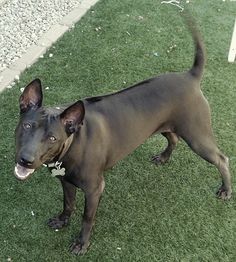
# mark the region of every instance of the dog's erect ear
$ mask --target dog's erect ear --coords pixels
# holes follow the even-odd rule
[[[40,107],[41,107],[43,98],[41,82],[39,79],[36,79],[26,86],[19,100],[20,108],[20,112],[23,113],[29,110],[30,109],[36,109]]]
[[[78,101],[66,109],[61,113],[60,118],[62,123],[65,127],[66,132],[69,134],[71,134],[77,131],[79,127],[82,123],[84,118],[85,112],[85,110],[83,102],[79,100],[80,101]]]

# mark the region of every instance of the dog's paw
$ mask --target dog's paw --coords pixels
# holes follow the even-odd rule
[[[84,255],[87,251],[89,244],[89,242],[83,244],[79,241],[81,240],[76,240],[71,244],[70,249],[71,253],[77,255]]]
[[[62,218],[59,216],[55,216],[57,217],[54,217],[48,220],[47,225],[48,223],[48,226],[54,229],[60,229],[68,225],[69,221],[69,217],[66,217],[68,216]]]
[[[158,154],[160,155],[156,155],[151,158],[151,160],[154,164],[158,165],[162,165],[166,163],[167,162],[169,158],[164,156],[163,154]]]
[[[216,194],[218,198],[222,199],[223,200],[228,200],[230,199],[232,194],[232,190],[230,188],[229,190],[225,189],[226,188],[222,185],[219,189]]]

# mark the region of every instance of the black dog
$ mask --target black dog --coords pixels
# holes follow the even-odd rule
[[[172,73],[166,74],[142,82],[119,92],[108,95],[84,99],[66,107],[46,108],[42,107],[43,96],[40,79],[36,79],[27,86],[20,98],[20,120],[16,130],[16,161],[15,174],[18,179],[24,180],[44,163],[52,169],[52,173],[60,179],[64,194],[64,208],[61,214],[49,220],[49,226],[53,228],[61,228],[67,224],[75,205],[76,187],[82,188],[85,195],[85,205],[81,232],[71,247],[72,252],[76,254],[84,253],[89,245],[90,236],[99,200],[105,185],[103,175],[104,170],[108,169],[131,152],[153,134],[160,133],[168,139],[168,147],[160,154],[152,158],[155,163],[165,163],[169,158],[172,151],[175,147],[179,137],[186,141],[190,148],[204,159],[216,166],[221,174],[223,183],[216,195],[223,199],[229,199],[231,195],[231,183],[228,160],[218,149],[214,140],[211,125],[209,106],[200,89],[200,84],[204,66],[204,49],[198,33],[190,24],[191,30],[195,44],[195,57],[193,67],[188,71],[180,74]]]

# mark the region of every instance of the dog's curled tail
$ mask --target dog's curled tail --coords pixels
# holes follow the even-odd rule
[[[195,55],[193,65],[189,72],[192,76],[197,78],[200,79],[202,78],[206,58],[205,57],[205,50],[203,42],[200,34],[196,26],[196,24],[193,18],[187,13],[183,13],[183,16],[186,23],[190,32],[191,32],[195,47]]]

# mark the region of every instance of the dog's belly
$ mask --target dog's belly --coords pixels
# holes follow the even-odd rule
[[[110,129],[107,137],[109,137],[109,142],[107,154],[106,169],[111,167],[115,165],[119,160],[121,160],[131,153],[139,146],[145,142],[148,138],[154,134],[164,132],[171,132],[171,128],[169,122],[163,123],[160,118],[156,117],[155,119],[148,119],[154,123],[148,123],[147,125],[147,120],[141,119],[139,118],[135,121],[127,121],[127,122],[117,126],[114,130],[114,128]]]

